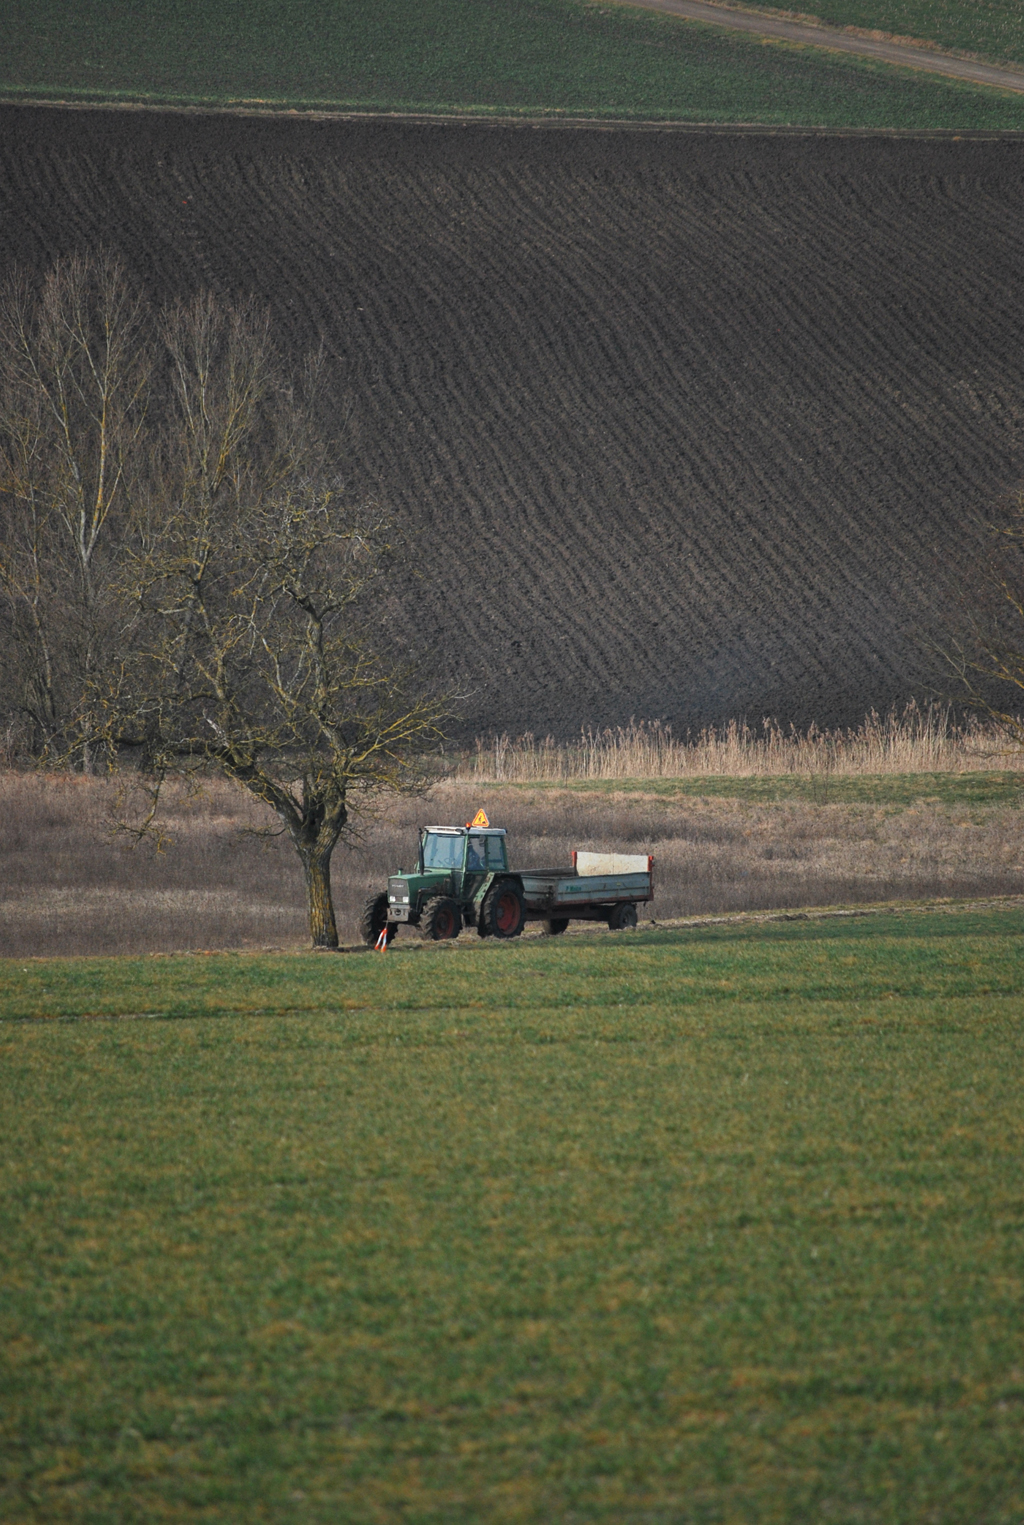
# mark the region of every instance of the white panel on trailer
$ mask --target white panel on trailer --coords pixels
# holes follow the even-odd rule
[[[574,855],[576,871],[581,876],[604,876],[648,872],[651,863],[648,855],[632,855],[578,851]]]

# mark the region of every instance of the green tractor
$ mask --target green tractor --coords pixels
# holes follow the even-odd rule
[[[480,937],[513,938],[520,934],[527,914],[521,877],[508,869],[505,829],[473,826],[463,827],[428,827],[420,830],[417,868],[411,873],[400,872],[388,878],[388,889],[370,898],[365,905],[360,928],[364,942],[375,946],[383,934],[389,942],[401,924],[417,926],[425,940],[441,941],[455,938],[464,927],[475,927]]]

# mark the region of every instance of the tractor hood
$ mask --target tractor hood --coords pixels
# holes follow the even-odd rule
[[[450,871],[438,870],[405,874],[400,873],[389,877],[388,884],[388,897],[390,902],[401,903],[409,902],[414,905],[423,893],[427,891],[432,894],[449,894],[453,893],[452,875]]]

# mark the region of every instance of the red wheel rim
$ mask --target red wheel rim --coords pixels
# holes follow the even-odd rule
[[[513,932],[518,925],[519,917],[519,904],[517,896],[511,893],[505,893],[499,899],[496,906],[495,919],[496,927],[500,933],[505,934]]]
[[[437,912],[434,924],[439,940],[448,940],[454,935],[454,916],[450,909],[446,907]]]

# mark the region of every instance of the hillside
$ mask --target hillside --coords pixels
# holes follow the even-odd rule
[[[45,267],[56,253],[106,243],[156,297],[208,284],[227,292],[254,290],[273,306],[282,341],[297,355],[323,332],[336,363],[338,420],[347,416],[353,480],[379,491],[420,534],[423,578],[406,591],[407,620],[438,667],[472,688],[466,726],[565,731],[645,715],[693,726],[734,715],[837,724],[904,697],[924,678],[915,640],[935,620],[935,569],[960,557],[969,514],[1022,476],[1024,141],[926,139],[270,120],[5,108],[0,115],[0,263]]]
[[[909,69],[728,31],[624,5],[568,0],[345,0],[180,0],[157,7],[132,0],[6,0],[0,71],[0,99],[219,106],[508,115],[568,115],[602,118],[909,128],[1024,128],[1024,99],[1017,93],[932,78]],[[982,23],[939,27],[938,36],[1010,57],[1021,27],[994,13],[994,0],[978,10]],[[864,26],[884,26],[908,0],[830,0],[832,19],[852,5]],[[927,39],[948,0],[910,0]]]

